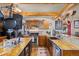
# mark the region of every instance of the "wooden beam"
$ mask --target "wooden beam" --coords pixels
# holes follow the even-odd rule
[[[58,12],[23,12],[25,11],[18,13],[24,16],[57,16],[58,14]]]
[[[64,11],[69,5],[70,4],[65,4],[66,5],[62,8],[64,9],[61,9],[60,13],[59,11],[60,14],[64,12]]]
[[[65,4],[65,7],[64,5],[63,9],[60,10],[58,16],[56,17],[59,17],[65,10],[69,5],[70,4]]]
[[[60,15],[66,11],[67,11],[71,9],[77,5],[74,4],[66,4],[62,10],[61,10],[56,18],[60,17]]]
[[[76,6],[78,5],[76,4],[71,4],[67,10],[67,11],[72,9]]]

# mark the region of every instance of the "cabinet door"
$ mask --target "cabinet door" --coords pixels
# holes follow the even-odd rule
[[[41,46],[45,46],[46,42],[45,38],[47,37],[45,36],[38,36],[38,45]]]
[[[53,47],[52,43],[48,38],[47,42],[48,40],[47,45],[47,47],[50,55],[52,56],[53,54]]]

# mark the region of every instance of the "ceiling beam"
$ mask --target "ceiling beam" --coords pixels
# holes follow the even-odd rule
[[[62,10],[61,10],[56,18],[61,17],[61,13],[62,15],[63,13],[68,11],[69,10],[75,7],[77,5],[75,4],[66,4]]]
[[[72,9],[76,6],[78,5],[76,4],[71,4],[67,9],[67,11]]]
[[[58,12],[27,12],[23,11],[23,12],[18,13],[24,16],[57,16],[58,14]]]
[[[59,12],[59,13],[56,18],[60,17],[60,16],[65,10],[69,5],[70,4],[65,4],[65,5]]]

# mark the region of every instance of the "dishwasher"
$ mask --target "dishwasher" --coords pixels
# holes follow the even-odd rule
[[[54,45],[53,48],[54,46],[54,56],[60,56],[61,54],[61,52],[60,54],[61,50],[58,46]]]

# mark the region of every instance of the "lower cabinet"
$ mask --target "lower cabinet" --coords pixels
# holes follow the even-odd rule
[[[46,42],[47,44],[46,45],[49,52],[50,56],[79,56],[79,50],[75,49],[75,50],[71,48],[72,49],[66,49],[60,48],[60,46],[56,44],[52,41],[49,39],[47,39]]]
[[[30,56],[31,55],[32,47],[32,39],[28,44],[23,50],[20,54],[19,56]]]
[[[60,56],[61,54],[61,49],[57,46],[49,39],[46,40],[47,42],[46,46],[47,44],[47,48],[49,52],[50,56]]]
[[[53,46],[51,40],[47,39],[46,42],[48,43],[46,43],[48,51],[49,51],[50,56],[54,55],[53,54]]]
[[[20,54],[19,56],[24,56],[24,49]]]
[[[71,50],[73,49],[68,50],[64,49],[60,49],[60,47],[59,47],[55,44],[53,44],[53,56],[79,56],[79,50]]]
[[[47,37],[44,35],[40,35],[39,37],[38,35],[38,46],[46,46],[46,41]]]

